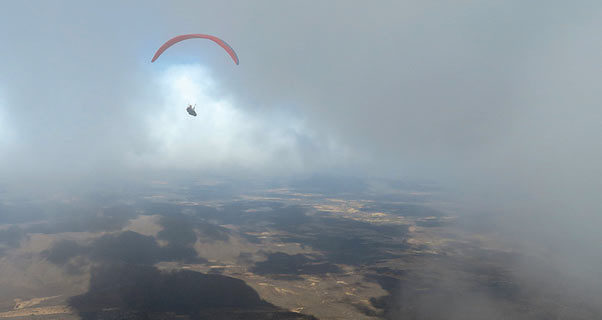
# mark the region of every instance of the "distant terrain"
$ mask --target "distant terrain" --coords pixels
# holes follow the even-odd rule
[[[348,183],[348,187],[335,189],[328,185],[299,186],[232,190],[226,184],[176,183],[155,181],[135,191],[77,195],[61,194],[42,199],[2,194],[0,204],[0,318],[7,319],[457,319],[598,319],[602,317],[589,301],[573,301],[566,293],[536,277],[527,278],[513,269],[521,254],[503,247],[484,234],[471,233],[458,226],[459,217],[447,210],[435,191],[422,187],[405,186],[376,194],[360,184]]]

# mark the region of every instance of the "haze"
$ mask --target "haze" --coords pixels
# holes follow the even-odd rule
[[[310,189],[329,179],[339,181],[325,189],[336,192],[360,181],[373,193],[386,192],[396,182],[435,186],[440,201],[437,209],[459,218],[455,227],[484,236],[500,246],[520,252],[522,258],[513,265],[517,274],[529,280],[542,269],[537,286],[574,282],[571,293],[586,300],[602,297],[602,233],[598,232],[602,221],[602,84],[602,4],[595,1],[466,1],[432,2],[406,1],[251,2],[159,1],[106,1],[96,4],[73,1],[31,2],[5,2],[0,17],[3,48],[0,52],[0,189],[7,199],[14,194],[48,197],[58,191],[101,193],[128,187],[136,190],[149,181],[229,181],[230,190],[252,190],[256,187],[291,186],[302,180]],[[193,40],[174,45],[152,64],[154,51],[171,36],[187,33],[213,34],[227,41],[239,55],[240,65],[235,65],[221,48],[205,40]],[[198,117],[192,118],[184,111],[187,104],[197,104]],[[572,318],[555,313],[551,318]],[[468,303],[485,304],[467,297]]]

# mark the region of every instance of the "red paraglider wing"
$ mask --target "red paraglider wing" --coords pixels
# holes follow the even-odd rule
[[[202,34],[188,34],[184,35],[177,36],[169,40],[160,47],[156,52],[154,56],[150,62],[153,62],[166,50],[173,45],[177,43],[188,39],[197,38],[208,39],[213,41],[222,47],[231,57],[238,66],[239,60],[234,50],[224,41],[214,36]]]

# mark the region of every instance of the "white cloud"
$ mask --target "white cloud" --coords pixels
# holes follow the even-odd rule
[[[184,169],[208,169],[213,170],[237,168],[242,169],[276,172],[293,172],[338,163],[346,158],[349,153],[329,137],[319,136],[312,132],[302,118],[290,110],[273,109],[264,113],[246,111],[251,108],[236,105],[233,99],[219,94],[218,86],[212,78],[208,70],[199,65],[179,65],[168,68],[157,76],[155,83],[160,100],[149,104],[147,119],[148,131],[154,146],[154,151],[133,157],[137,165],[143,163],[154,167]],[[192,117],[184,110],[188,104],[196,104],[197,117]]]

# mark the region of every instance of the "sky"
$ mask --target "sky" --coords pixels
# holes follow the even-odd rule
[[[415,178],[436,180],[467,205],[464,211],[491,216],[507,238],[521,239],[521,245],[550,247],[568,254],[558,255],[559,265],[570,264],[577,273],[598,263],[602,239],[596,229],[602,221],[599,194],[602,189],[602,58],[602,4],[595,1],[455,1],[305,1],[206,2],[202,1],[105,1],[98,3],[72,1],[6,2],[0,15],[0,33],[4,44],[0,54],[0,171],[5,189],[44,181],[56,185],[165,170],[218,173],[227,176],[285,176],[294,174],[333,173],[361,177]],[[237,67],[222,49],[206,40],[190,41],[173,46],[154,63],[149,63],[156,49],[171,36],[187,33],[204,33],[219,36],[235,49],[241,61]],[[198,117],[192,118],[184,112],[188,103],[197,104]]]

